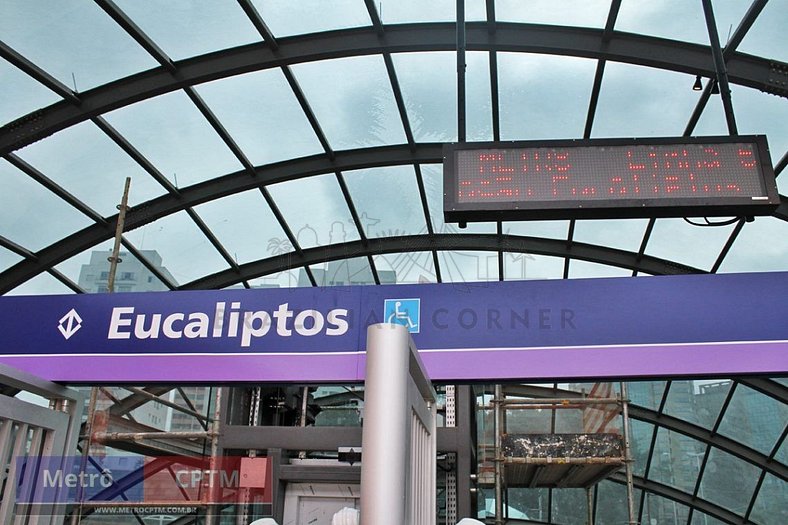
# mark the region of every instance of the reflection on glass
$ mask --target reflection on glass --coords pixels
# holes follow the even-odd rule
[[[118,5],[173,60],[179,60],[214,51],[261,41],[261,37],[243,11],[236,3],[171,1],[158,4],[152,10],[150,4],[133,0],[116,0]]]
[[[650,479],[689,493],[693,492],[704,453],[706,447],[699,442],[676,432],[671,431],[661,427],[658,431],[649,474]]]
[[[108,122],[119,131],[177,187],[181,188],[240,169],[241,165],[185,93],[178,91],[133,104],[107,114]]]
[[[127,176],[132,178],[129,195],[129,205],[134,206],[164,194],[165,189],[127,155],[105,134],[91,122],[85,122],[66,129],[19,151],[19,156],[104,217],[118,214],[117,206],[121,201]]]
[[[562,258],[525,253],[505,252],[503,257],[504,261],[504,277],[506,281],[521,280],[530,280],[559,279],[563,277],[563,269],[564,261]]]
[[[476,283],[482,281],[498,281],[498,252],[466,251],[447,251],[438,253],[442,281],[456,283]]]
[[[14,288],[5,295],[11,296],[24,295],[46,295],[73,294],[73,291],[48,273],[42,273]]]
[[[612,524],[617,523],[628,523],[626,486],[606,480],[597,485],[596,514],[596,523],[608,523]],[[637,516],[639,507],[640,497],[640,490],[634,490],[635,515]],[[666,523],[671,523],[668,521],[660,521],[659,524]]]
[[[261,165],[323,152],[321,145],[280,69],[272,69],[223,79],[202,85],[196,88],[253,165]]]
[[[309,102],[332,148],[338,150],[370,146],[402,143],[406,141],[401,119],[398,112],[382,56],[362,56],[299,64],[291,68]]]
[[[312,286],[307,277],[304,273],[302,268],[291,268],[291,269],[259,277],[248,281],[251,288],[283,288],[306,287]],[[303,273],[303,278],[301,277]]]
[[[694,80],[692,76],[682,73],[620,63],[607,62],[591,137],[610,137],[681,136],[700,95],[691,89]]]
[[[585,523],[587,520],[588,512],[587,507],[588,503],[587,496],[585,489],[580,488],[578,489],[567,489],[553,490],[552,499],[552,523]]]
[[[272,185],[268,187],[271,194],[296,238],[301,248],[309,248],[358,240],[360,236],[352,220],[351,214],[334,174],[326,174]]]
[[[344,172],[344,177],[366,236],[370,238],[423,234],[428,231],[413,166],[397,166]]]
[[[650,450],[650,445],[654,430],[654,425],[639,420],[631,419],[630,422],[631,448],[631,453],[634,460],[633,467],[633,475],[642,477],[645,473],[645,468]]]
[[[666,385],[666,381],[638,381],[628,383],[628,391],[631,402],[636,405],[653,410],[657,410],[661,402]]]
[[[3,59],[0,59],[0,76],[3,80],[3,95],[0,99],[0,126],[14,120],[35,110],[49,105],[61,99],[57,95]]]
[[[32,251],[36,251],[66,236],[91,224],[93,221],[57,197],[4,159],[0,159],[0,235],[9,239]]]
[[[647,525],[682,525],[686,523],[689,515],[689,508],[686,506],[653,493],[646,493],[645,496],[642,524]],[[697,510],[693,515],[697,515]]]
[[[788,483],[784,480],[777,477],[771,474],[767,473],[761,486],[753,509],[749,519],[765,525],[782,525],[788,522]]]
[[[788,417],[788,407],[775,399],[743,385],[739,384],[736,388],[719,427],[719,433],[744,444],[766,455],[770,454],[782,432]]]
[[[195,210],[223,245],[236,262],[241,264],[289,252],[293,249],[272,212],[260,192],[255,189],[238,194],[219,199],[197,206]]]
[[[743,515],[747,509],[759,476],[759,469],[755,466],[745,462],[719,449],[712,448],[700,486],[698,494],[702,499],[706,499],[738,514]]]
[[[196,279],[228,268],[228,264],[192,220],[184,210],[126,233],[126,238],[139,250],[154,250],[162,259],[162,265],[168,269],[175,278],[175,284],[184,284]]]
[[[716,423],[719,413],[726,398],[731,385],[731,380],[719,380],[687,381],[673,381],[664,410],[666,414],[688,421],[708,429],[712,428]]]
[[[25,0],[4,0],[0,5],[0,33],[4,42],[75,91],[85,91],[96,86],[160,65],[101,9],[95,3],[78,0],[63,0],[55,2],[40,2]]]
[[[647,255],[677,262],[704,270],[710,270],[729,237],[734,225],[711,227],[696,226],[688,223],[682,219],[657,219],[645,251]],[[725,218],[709,218],[713,222],[724,222]],[[703,219],[694,219],[693,222],[699,222],[703,223]]]
[[[86,293],[108,293],[108,281],[110,269],[110,264],[108,259],[112,253],[112,242],[108,241],[72,258],[57,266],[64,274],[76,282]],[[118,265],[114,283],[114,291],[120,293],[133,292],[166,291],[170,289],[135,256],[121,248],[119,255],[121,261]],[[161,257],[155,250],[142,250],[140,254],[171,282],[175,282],[174,278],[163,265]]]
[[[498,53],[498,69],[500,97],[501,139],[508,140],[576,138],[582,137],[596,65],[595,61],[582,58],[516,53]]]
[[[252,0],[252,2],[276,38],[308,33],[371,25],[371,20],[362,0],[334,0],[327,2],[320,0],[300,0],[296,3],[289,0]]]
[[[456,54],[451,52],[431,52],[429,53],[399,53],[392,55],[414,137],[417,142],[457,141],[457,94]]]
[[[417,252],[408,252],[379,255],[373,257],[377,269],[382,283],[387,272],[396,278],[394,282],[397,284],[416,284],[433,283],[437,282],[437,276],[435,271],[433,253],[430,251],[423,251]]]
[[[311,265],[310,268],[318,286],[339,286],[362,285],[375,285],[373,273],[366,257],[357,257],[323,263],[316,265]],[[382,284],[393,284],[395,281],[395,275],[388,273],[378,274]],[[299,275],[299,286],[305,286],[304,282],[307,280],[306,275]]]

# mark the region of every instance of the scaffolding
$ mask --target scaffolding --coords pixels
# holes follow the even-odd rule
[[[633,485],[627,391],[625,383],[621,383],[619,394],[613,396],[612,385],[606,389],[592,389],[591,394],[582,393],[577,397],[524,398],[520,395],[507,393],[502,385],[496,385],[490,405],[484,408],[493,410],[494,434],[492,480],[489,475],[482,477],[482,483],[495,488],[495,525],[506,524],[506,496],[508,488],[585,488],[588,495],[588,525],[593,524],[593,499],[590,494],[594,486],[622,468],[626,470],[627,508],[629,525],[637,525],[634,509]],[[507,412],[522,410],[550,411],[551,417],[550,433],[524,432],[509,432],[507,426]],[[573,433],[560,433],[556,431],[556,413],[561,410],[581,411],[584,431]],[[614,419],[620,415],[621,429],[614,428]]]

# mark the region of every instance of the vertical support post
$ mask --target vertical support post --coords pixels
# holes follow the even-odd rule
[[[495,525],[503,525],[503,472],[502,437],[504,432],[503,415],[504,407],[503,390],[501,384],[496,384],[494,390],[495,394],[494,403],[494,424],[495,440],[494,444],[495,478]]]
[[[222,411],[221,407],[222,399],[222,387],[215,387],[213,423],[211,430],[211,454],[209,459],[210,471],[215,472],[221,468],[218,463],[219,443],[219,437],[221,429],[221,417]],[[217,492],[218,484],[214,482],[214,477],[209,477],[208,496],[208,504],[206,508],[206,512],[205,525],[215,525],[217,514],[220,510],[219,506],[215,504],[219,501]]]
[[[620,387],[621,393],[624,442],[625,467],[626,473],[627,506],[629,525],[637,525],[637,520],[635,516],[634,507],[633,482],[633,472],[632,465],[633,461],[631,453],[631,441],[628,408],[628,391],[626,382],[621,382]]]
[[[108,259],[110,263],[107,288],[109,293],[114,293],[114,284],[118,263],[122,261],[119,257],[120,245],[125,222],[131,178],[126,177],[121,202],[118,206],[119,211],[112,254]],[[88,407],[82,454],[80,462],[80,474],[86,471],[92,441],[92,426],[95,413],[99,390],[97,387],[92,387]],[[77,490],[76,508],[72,511],[71,524],[78,525],[81,521],[83,488],[80,483]]]
[[[586,488],[587,504],[587,525],[593,525],[593,502],[594,500],[592,491],[594,490],[593,486]]]
[[[367,340],[365,394],[365,413],[362,440],[363,459],[361,469],[362,502],[361,515],[361,525],[400,525],[409,521],[406,512],[407,487],[402,481],[407,479],[409,463],[410,415],[408,411],[409,348],[409,333],[404,326],[393,324],[377,324],[368,327]]]
[[[721,48],[719,37],[711,3],[711,0],[702,0],[706,24],[707,26],[715,69],[728,128],[730,135],[738,135],[738,132],[731,97],[726,65]]]
[[[457,23],[456,27],[457,37],[457,86],[458,116],[458,141],[462,143],[466,141],[466,85],[465,81],[466,65],[465,57],[466,49],[465,18],[465,9],[464,0],[457,0],[456,5]]]
[[[119,253],[121,242],[122,234],[124,230],[126,212],[128,208],[127,204],[131,180],[128,176],[125,181],[124,190],[121,203],[118,207],[119,211],[112,254],[109,259],[110,265],[108,280],[108,293],[114,292],[114,285],[118,262],[120,263]]]

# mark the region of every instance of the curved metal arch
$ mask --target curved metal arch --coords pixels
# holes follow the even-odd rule
[[[239,74],[306,62],[363,55],[423,51],[453,51],[456,47],[456,25],[452,23],[386,25],[381,35],[375,27],[349,29],[277,39],[277,47],[262,43],[228,49],[177,62],[174,70],[161,67],[120,79],[77,95],[78,101],[65,100],[34,112],[0,128],[0,155],[4,155],[70,126],[132,103],[190,86]],[[540,53],[582,57],[617,61],[710,77],[715,76],[710,47],[646,36],[617,32],[608,35],[602,29],[494,22],[468,23],[466,30],[466,50]],[[781,84],[788,68],[777,61],[734,52],[727,63],[729,81],[785,97],[788,93]]]
[[[376,238],[307,249],[299,253],[293,252],[241,265],[239,271],[229,270],[219,272],[185,284],[179,289],[208,289],[223,288],[238,282],[295,268],[303,267],[324,262],[375,255],[405,252],[444,251],[458,250],[525,253],[575,259],[599,263],[656,275],[675,274],[706,273],[698,269],[649,256],[639,257],[637,253],[577,242],[569,243],[565,240],[509,235],[487,234],[434,234]]]

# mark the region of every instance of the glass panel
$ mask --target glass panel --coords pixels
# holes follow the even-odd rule
[[[627,269],[610,266],[601,264],[578,260],[571,260],[569,270],[569,278],[593,278],[616,277],[628,277],[632,275],[632,271]]]
[[[597,61],[582,58],[516,53],[498,53],[498,72],[500,92],[501,138],[507,140],[573,138],[582,137],[588,108],[588,103]]]
[[[709,429],[713,427],[717,420],[719,413],[732,383],[728,380],[708,380],[704,381],[673,381],[665,407],[665,413]]]
[[[519,0],[495,0],[495,12],[497,21],[505,21],[544,24],[576,26],[601,28],[605,26],[610,6],[610,0],[565,0],[557,3],[551,0],[533,0],[526,2]]]
[[[74,292],[48,273],[42,273],[23,283],[5,294],[9,296],[26,295],[44,295],[67,294],[73,294]]]
[[[453,21],[456,19],[455,11],[456,3],[454,0],[430,0],[428,3],[421,0],[379,0],[375,3],[377,4],[380,17],[384,24],[392,24],[410,22],[420,22]]]
[[[302,268],[291,268],[293,269],[283,271],[273,274],[263,276],[247,281],[252,288],[283,288],[308,287],[312,286]]]
[[[444,141],[449,142],[457,140],[457,93],[456,54],[451,52],[432,52],[428,53],[397,53],[392,56],[414,138],[418,142],[433,142]],[[482,89],[477,89],[474,93],[479,93]],[[481,65],[476,61],[476,67]]]
[[[278,222],[259,191],[252,190],[209,202],[195,208],[196,211],[234,259],[241,264],[289,252],[293,250]]]
[[[489,53],[483,52],[467,52],[466,57],[466,133],[468,141],[493,141],[491,92],[489,62]]]
[[[113,241],[109,240],[79,254],[59,264],[56,268],[79,285],[84,290],[89,293],[106,293],[110,267],[108,259],[112,254]],[[122,262],[118,265],[114,289],[117,292],[138,292],[165,291],[169,289],[164,283],[144,266],[141,261],[122,248],[119,254]],[[172,279],[172,275],[162,264],[161,256],[154,250],[143,250],[142,254],[155,267],[166,276]]]
[[[704,136],[726,135],[729,133],[724,109],[720,96],[712,96],[707,104],[697,124],[693,130],[691,135],[698,136]],[[706,79],[702,83],[706,85]],[[689,114],[686,120],[689,121]]]
[[[761,92],[757,90],[736,86],[732,86],[732,96],[739,134],[763,134],[767,135],[773,165],[777,164],[782,157],[788,152],[788,127],[784,126],[788,118],[788,105],[783,98]],[[784,174],[777,179],[779,189],[782,194],[788,194],[788,178]]]
[[[169,269],[175,280],[175,284],[184,284],[200,277],[214,273],[228,268],[227,263],[209,241],[202,233],[186,212],[182,211],[163,218],[127,233],[126,238],[140,250],[153,250],[161,257],[163,265]]]
[[[734,225],[715,227],[702,227],[689,224],[682,219],[658,219],[652,231],[645,253],[652,256],[676,262],[709,271],[716,260],[729,237]],[[712,222],[726,220],[723,218],[711,218]],[[703,222],[703,219],[693,219],[693,222]]]
[[[695,510],[693,514],[691,525],[728,525],[727,522],[724,522],[713,517],[698,510]],[[654,525],[658,524],[655,520]]]
[[[654,430],[654,425],[638,420],[630,419],[630,430],[632,442],[631,452],[634,460],[633,469],[634,476],[643,476],[645,472],[645,467],[647,462]]]
[[[788,222],[772,217],[757,217],[753,223],[746,223],[730,249],[720,268],[720,272],[782,271],[788,270]]]
[[[178,91],[143,101],[107,114],[106,118],[115,127],[176,186],[181,188],[240,169],[240,164],[185,93]]]
[[[702,6],[700,2],[688,2],[681,0],[655,0],[645,3],[635,0],[623,0],[617,20],[615,30],[636,33],[678,40],[683,40],[697,43],[708,44],[709,40]],[[723,33],[721,40],[725,38]]]
[[[157,62],[151,57],[102,10],[95,3],[78,0],[64,0],[56,2],[38,2],[26,0],[4,0],[0,5],[0,32],[3,36],[3,41],[70,88],[83,91],[137,72],[158,66]]]
[[[371,25],[371,20],[362,0],[333,0],[329,2],[322,0],[301,0],[297,2],[290,0],[252,0],[254,5],[276,38],[300,34]]]
[[[0,234],[32,251],[37,251],[65,236],[92,224],[91,220],[60,199],[23,173],[18,170],[4,159],[0,159]]]
[[[382,284],[392,283],[399,284],[412,284],[435,283],[437,279],[434,266],[433,254],[430,250],[421,252],[407,252],[374,256],[374,261]]]
[[[788,441],[784,440],[775,456],[776,460],[785,465],[788,465]]]
[[[716,448],[712,448],[700,486],[698,494],[702,499],[706,499],[740,515],[745,513],[751,498],[760,473],[758,468]]]
[[[360,236],[352,220],[351,215],[334,174],[326,174],[272,185],[268,187],[271,194],[302,249],[359,240]]]
[[[779,478],[771,474],[766,474],[764,481],[761,487],[751,514],[749,518],[757,523],[767,525],[782,525],[788,522],[788,487],[786,481]]]
[[[648,223],[647,219],[612,219],[610,220],[576,220],[574,235],[574,241],[626,250],[632,252],[638,252]]]
[[[681,136],[700,95],[691,89],[695,79],[690,75],[640,66],[636,66],[620,63],[608,62],[606,65],[592,135],[594,137],[612,137]]]
[[[506,281],[521,280],[532,280],[559,279],[563,277],[563,272],[564,260],[561,258],[526,253],[504,252],[504,276]]]
[[[645,496],[642,525],[683,525],[687,523],[690,509],[686,506],[669,499],[647,492]],[[625,520],[617,523],[627,523]]]
[[[702,443],[678,433],[660,427],[658,431],[649,474],[650,479],[689,493],[693,492],[704,453],[705,447]]]
[[[788,49],[784,44],[784,32],[788,10],[785,0],[772,0],[765,7],[736,51],[773,58],[784,62],[788,61]]]
[[[23,258],[15,253],[8,250],[0,246],[0,272],[1,272],[20,262]]]
[[[522,222],[504,222],[502,230],[504,234],[550,238],[555,239],[566,239],[568,235],[569,221],[524,221]]]
[[[552,493],[552,523],[584,523],[587,521],[588,509],[588,503],[586,490],[581,488],[579,489],[570,489],[554,490]]]
[[[252,163],[260,165],[324,152],[320,143],[280,69],[273,69],[225,79],[202,85],[198,88],[199,92]]]
[[[603,481],[597,485],[596,520],[596,524],[620,524],[629,523],[628,516],[627,507],[626,486],[608,481]],[[640,498],[640,490],[634,490],[635,513],[637,517]],[[660,522],[661,525],[669,522]]]
[[[413,166],[396,166],[344,172],[344,178],[365,233],[369,238],[422,234],[428,231]]]
[[[14,120],[35,110],[49,105],[59,100],[58,96],[18,69],[5,60],[0,59],[0,76],[3,80],[3,97],[0,97],[0,125]]]
[[[178,60],[204,54],[209,52],[261,41],[261,37],[238,4],[231,2],[195,2],[188,0],[170,0],[166,2],[157,2],[154,9],[150,3],[133,0],[117,0],[118,6],[129,15],[146,34],[153,39],[171,59]]]
[[[434,232],[440,234],[447,234],[456,233],[461,234],[484,233],[497,233],[496,224],[491,222],[479,223],[468,223],[466,228],[462,229],[455,223],[445,223],[443,219],[443,174],[441,165],[430,164],[421,166],[422,175],[430,213],[430,217]]]
[[[438,253],[442,282],[470,283],[482,281],[493,281],[498,280],[498,254],[494,252],[468,251],[447,251]]]
[[[765,395],[743,385],[739,384],[736,388],[730,403],[724,415],[718,432],[767,455],[770,454],[782,432],[786,421],[788,421],[788,407],[783,403],[769,396]]]
[[[548,489],[544,488],[536,488],[530,489],[512,487],[507,489],[507,495],[506,502],[508,506],[509,518],[536,520],[539,522],[546,522],[548,518]],[[489,500],[492,504],[487,510],[487,516],[494,516],[494,500]]]
[[[339,150],[386,144],[397,144],[406,142],[404,131],[382,57],[376,55],[322,61],[295,65],[292,69],[316,116],[332,148]]]
[[[89,121],[71,127],[25,148],[19,152],[20,156],[52,180],[103,216],[112,216],[118,213],[117,206],[121,201],[127,176],[132,178],[129,194],[129,205],[134,206],[164,194],[165,190],[96,126]]]
[[[666,381],[639,381],[628,383],[628,392],[632,403],[636,405],[656,411],[661,403],[666,384]]]
[[[338,286],[361,285],[375,285],[374,279],[367,257],[358,257],[328,262],[310,266],[318,286]]]

